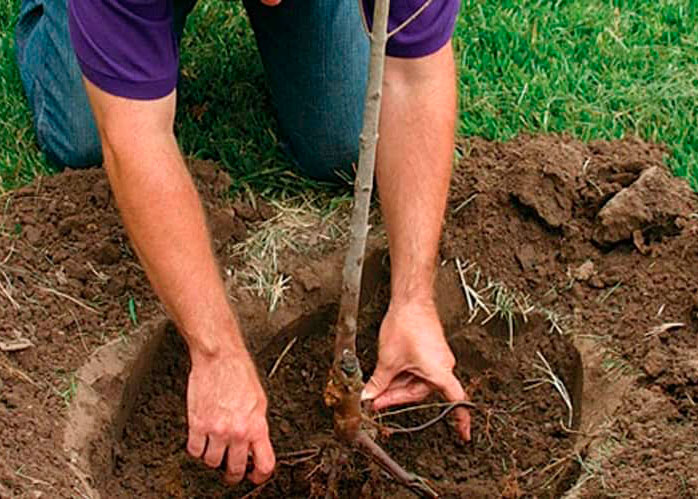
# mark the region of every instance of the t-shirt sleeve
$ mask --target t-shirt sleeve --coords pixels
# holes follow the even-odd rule
[[[178,51],[172,25],[172,2],[168,0],[69,0],[69,25],[72,43],[83,74],[92,83],[109,94],[128,98],[147,100],[166,96],[176,87],[178,73]]]
[[[432,0],[431,4],[411,22],[400,31],[388,40],[386,53],[391,56],[405,58],[418,58],[434,53],[444,46],[452,37],[456,19],[460,5],[460,0]],[[395,29],[422,7],[427,0],[391,0],[388,26],[390,31]],[[374,0],[361,0],[369,27],[372,23]]]

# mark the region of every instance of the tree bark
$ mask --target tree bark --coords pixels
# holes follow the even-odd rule
[[[335,352],[335,360],[340,358],[345,350],[355,354],[356,346],[357,323],[363,264],[368,228],[368,221],[374,177],[375,164],[386,48],[388,36],[388,22],[389,0],[376,0],[371,33],[371,48],[369,74],[363,119],[363,126],[360,138],[359,163],[354,188],[354,205],[351,220],[350,230],[351,238],[343,270],[343,285],[336,331]]]
[[[335,342],[334,359],[324,396],[326,405],[333,408],[335,436],[346,442],[355,442],[361,427],[361,393],[363,389],[362,374],[356,352],[356,342],[359,302],[372,189],[373,187],[386,47],[387,39],[389,0],[375,0],[373,29],[369,34],[371,41],[370,65],[363,120],[363,127],[360,137],[359,164],[355,182],[354,203],[350,228],[350,242],[344,265],[342,291],[339,311],[335,332]]]

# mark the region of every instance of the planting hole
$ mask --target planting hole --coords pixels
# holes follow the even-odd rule
[[[406,468],[428,478],[445,497],[493,497],[518,491],[542,497],[557,497],[574,483],[580,472],[573,453],[575,434],[581,411],[582,371],[580,355],[565,338],[550,332],[550,326],[542,316],[515,317],[514,350],[508,348],[508,323],[494,317],[483,325],[484,315],[468,324],[465,304],[454,314],[461,295],[441,291],[442,311],[449,341],[458,360],[457,374],[479,408],[473,412],[473,442],[459,442],[449,417],[421,432],[378,437],[380,444]],[[97,489],[106,497],[239,497],[255,488],[249,483],[232,490],[221,482],[221,471],[209,469],[186,454],[186,387],[189,362],[186,347],[172,327],[165,333],[149,374],[140,383],[140,393],[120,435],[115,436],[111,459],[92,463]],[[279,333],[255,358],[269,395],[269,418],[272,441],[280,461],[273,479],[256,497],[324,497],[330,468],[325,452],[314,452],[332,442],[332,414],[323,404],[322,395],[332,358],[333,338],[330,330],[336,316],[336,306],[325,306],[300,318]],[[378,328],[388,305],[388,277],[385,258],[375,258],[368,268],[358,346],[366,380],[375,365]],[[393,483],[357,451],[342,466],[338,487],[340,497],[403,497],[408,493]],[[443,407],[432,407],[374,420],[380,426],[414,427],[439,414]],[[573,415],[552,383],[545,382],[535,386],[533,380],[547,376],[540,371],[542,356],[569,393]],[[289,457],[296,451],[306,451],[305,460]]]

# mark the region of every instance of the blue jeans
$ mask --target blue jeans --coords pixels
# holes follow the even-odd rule
[[[368,40],[363,32],[356,0],[284,0],[279,7],[264,7],[259,0],[244,0],[268,79],[282,134],[290,145],[291,152],[302,172],[315,179],[337,180],[337,171],[349,173],[358,155],[358,139],[361,127],[369,54]],[[100,142],[69,36],[67,17],[67,0],[23,0],[15,33],[17,56],[21,77],[30,106],[39,143],[49,159],[58,164],[73,167],[82,167],[100,164],[102,159]],[[173,0],[175,9],[174,30],[180,37],[187,16],[197,0]]]

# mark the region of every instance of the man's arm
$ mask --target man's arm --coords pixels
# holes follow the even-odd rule
[[[365,398],[374,399],[374,408],[419,401],[434,390],[441,392],[450,401],[462,400],[465,396],[463,388],[453,374],[455,359],[446,342],[434,301],[433,288],[438,248],[449,186],[453,154],[456,105],[455,72],[451,43],[447,43],[443,48],[428,56],[414,59],[386,58],[377,165],[377,177],[382,210],[387,228],[391,255],[391,303],[380,332],[379,361],[373,376],[366,387]],[[460,433],[468,440],[470,435],[470,421],[468,412],[462,409],[458,414]]]
[[[274,456],[269,439],[266,418],[266,398],[258,379],[254,365],[246,350],[236,318],[226,296],[213,254],[200,200],[179,151],[173,132],[176,92],[157,100],[135,100],[109,95],[85,79],[85,84],[103,145],[104,163],[126,230],[153,287],[188,344],[192,363],[188,388],[189,452],[214,468],[220,465],[227,449],[227,481],[237,484],[244,476],[249,451],[254,455],[255,469],[249,477],[258,484],[269,477],[274,467]]]

